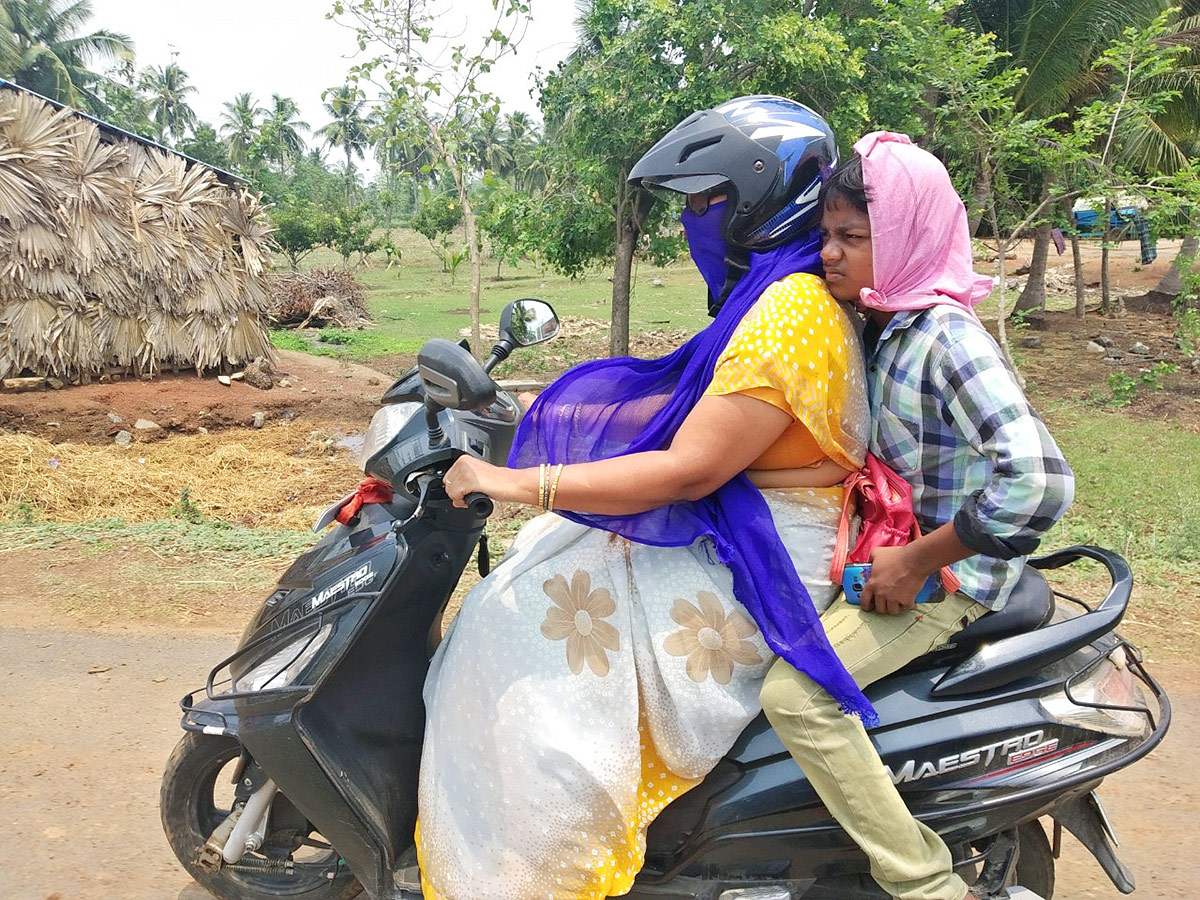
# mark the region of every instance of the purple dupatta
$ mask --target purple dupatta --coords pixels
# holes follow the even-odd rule
[[[544,463],[582,463],[638,452],[666,449],[689,412],[708,388],[717,360],[742,319],[770,284],[797,272],[820,274],[819,237],[815,229],[809,235],[783,247],[750,256],[750,266],[724,303],[713,322],[672,354],[652,361],[626,357],[590,361],[568,370],[537,398],[518,428],[508,466],[529,467]],[[771,649],[825,689],[846,712],[860,716],[867,727],[878,724],[878,716],[833,651],[812,602],[778,534],[762,493],[741,473],[700,501],[683,501],[638,514],[622,516],[561,512],[565,518],[655,546],[688,546],[703,537],[712,540],[718,560],[732,571],[735,598],[749,611]]]

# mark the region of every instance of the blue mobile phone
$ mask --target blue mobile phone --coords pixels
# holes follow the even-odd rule
[[[852,604],[858,605],[861,601],[861,593],[869,579],[871,568],[870,564],[847,564],[844,569],[842,580],[842,584],[845,600]],[[930,576],[925,585],[915,598],[915,602],[919,603],[930,602],[935,592],[941,585],[939,576],[935,574]]]

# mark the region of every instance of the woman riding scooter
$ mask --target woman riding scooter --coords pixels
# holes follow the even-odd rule
[[[646,826],[670,801],[700,782],[759,710],[758,688],[777,653],[821,684],[846,708],[870,720],[875,713],[830,649],[817,617],[836,595],[828,576],[841,505],[841,480],[863,463],[868,422],[862,355],[852,316],[831,297],[820,278],[817,193],[836,160],[835,141],[825,121],[800,103],[759,95],[693,114],[666,135],[633,169],[630,181],[687,197],[682,219],[689,248],[717,309],[714,322],[677,351],[661,360],[605,359],[571,369],[535,402],[519,430],[507,469],[464,455],[445,475],[446,493],[461,505],[473,491],[555,512],[525,526],[503,564],[470,594],[433,662],[426,685],[427,729],[422,759],[418,851],[426,898],[607,897],[628,891],[643,862]]]

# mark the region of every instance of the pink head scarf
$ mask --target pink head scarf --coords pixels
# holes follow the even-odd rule
[[[955,303],[969,310],[992,291],[992,279],[974,273],[965,208],[940,160],[914,145],[907,135],[878,130],[862,137],[852,148],[861,156],[871,229],[875,288],[862,288],[860,300],[862,308],[895,311],[923,309],[942,303]]]

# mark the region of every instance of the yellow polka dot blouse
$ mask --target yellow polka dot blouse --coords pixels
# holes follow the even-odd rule
[[[822,279],[814,275],[794,274],[771,285],[741,322],[717,362],[712,382],[705,393],[714,395],[743,394],[763,400],[791,414],[794,421],[750,468],[774,469],[810,466],[829,458],[845,468],[858,469],[863,465],[870,422],[862,350],[852,314],[830,295]]]

